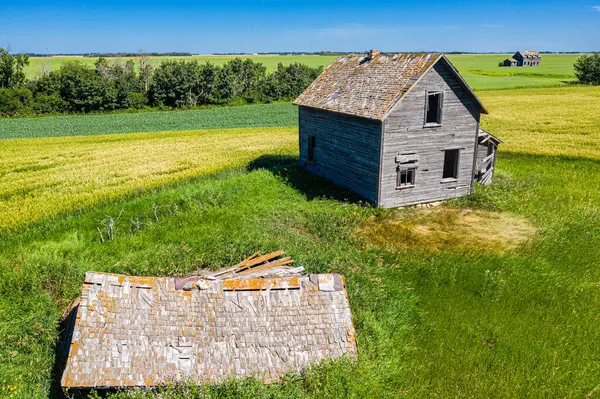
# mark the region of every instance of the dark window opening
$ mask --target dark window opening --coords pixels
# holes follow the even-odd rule
[[[449,179],[447,178],[457,179],[458,175],[459,149],[445,151],[444,160],[443,175],[443,179]]]
[[[442,95],[441,91],[436,93],[428,93],[427,98],[426,123],[427,124],[441,124],[442,104]]]
[[[308,162],[314,164],[316,161],[315,151],[316,145],[316,136],[312,135],[311,134],[308,138]]]
[[[404,169],[399,168],[398,172],[397,181],[397,188],[411,187],[415,185],[416,168]]]

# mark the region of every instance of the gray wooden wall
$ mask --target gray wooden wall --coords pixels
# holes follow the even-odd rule
[[[383,132],[383,146],[380,195],[378,205],[386,207],[394,207],[459,197],[471,193],[480,112],[477,104],[454,76],[443,58],[419,80],[392,109],[384,121]],[[414,187],[410,188],[397,189],[397,156],[406,153],[417,153],[418,163]],[[424,127],[424,121],[426,102],[426,95],[427,91],[444,91],[442,122],[440,127]],[[458,176],[457,181],[442,181],[444,149],[460,149]]]
[[[309,170],[339,185],[350,189],[367,200],[376,203],[377,198],[379,163],[381,140],[381,122],[373,120],[299,106],[299,128],[300,164]],[[315,151],[316,163],[312,165],[308,163],[308,138],[311,134],[316,136],[316,147]]]

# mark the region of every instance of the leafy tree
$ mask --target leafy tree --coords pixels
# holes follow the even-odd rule
[[[23,70],[29,63],[29,58],[26,54],[11,55],[8,50],[0,47],[0,88],[13,88],[22,87],[26,81],[26,76]]]
[[[584,55],[578,58],[574,65],[575,74],[580,82],[585,84],[600,85],[600,53],[596,53],[589,55]]]
[[[205,88],[201,87],[202,77],[202,68],[197,61],[181,61],[169,60],[161,63],[154,73],[152,83],[150,87],[149,96],[154,105],[158,105],[162,104],[171,107],[192,107],[198,105],[201,95],[206,96]]]
[[[31,91],[26,88],[0,88],[0,116],[22,116],[31,113],[31,104],[33,99]]]
[[[46,73],[29,82],[29,86],[34,94],[35,96],[42,95],[49,95],[58,94],[60,91],[60,72],[56,71]]]
[[[237,98],[240,98],[250,102],[258,101],[260,97],[260,89],[266,77],[266,68],[263,64],[255,62],[250,59],[243,60],[239,57],[224,64],[219,74],[218,87],[217,87],[220,100],[224,102]]]
[[[109,85],[95,70],[79,62],[71,62],[62,66],[59,72],[59,88],[60,96],[67,104],[67,110],[74,112],[84,112],[108,110],[115,109],[117,100],[117,90]]]
[[[288,99],[297,97],[313,80],[317,78],[322,71],[322,67],[312,68],[306,65],[298,63],[294,63],[287,66],[279,63],[277,69],[270,75],[262,89],[267,101],[271,101],[281,99]]]
[[[105,86],[116,96],[115,101],[111,106],[115,108],[138,108],[145,105],[145,102],[141,102],[140,93],[142,89],[141,83],[137,78],[134,67],[134,62],[130,60],[125,62],[118,59],[111,62],[107,61],[106,58],[100,57],[96,63],[96,72],[102,79]]]

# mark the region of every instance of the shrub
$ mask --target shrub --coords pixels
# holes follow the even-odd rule
[[[263,93],[268,101],[294,98],[301,94],[304,89],[315,79],[317,78],[322,71],[322,67],[312,68],[306,65],[298,63],[294,63],[287,66],[279,63],[276,71],[270,75],[263,88]]]
[[[203,69],[196,60],[191,62],[169,60],[161,63],[154,73],[149,95],[150,99],[153,104],[163,104],[172,107],[192,107],[198,105],[200,97],[208,94],[206,90],[207,86],[203,87],[202,82],[208,77],[210,80],[209,74],[203,74]]]
[[[589,55],[584,55],[577,59],[574,65],[575,74],[580,82],[585,84],[600,85],[600,53],[596,53]]]
[[[58,93],[55,93],[50,95],[42,94],[38,94],[34,99],[32,105],[32,109],[33,113],[37,114],[58,113],[64,112],[67,108],[68,103],[64,102]]]
[[[79,62],[72,62],[64,65],[60,68],[59,84],[60,96],[67,104],[67,110],[74,112],[85,112],[107,110],[111,110],[117,108],[118,91],[112,87],[94,70]]]
[[[19,116],[26,115],[31,113],[32,93],[28,88],[0,88],[0,115],[5,116]]]

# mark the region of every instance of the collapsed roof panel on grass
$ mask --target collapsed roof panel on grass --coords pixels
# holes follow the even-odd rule
[[[268,383],[276,381],[287,372],[298,372],[323,359],[357,355],[356,339],[343,277],[337,274],[303,275],[296,272],[296,276],[259,278],[237,276],[220,279],[216,275],[182,279],[162,277],[138,277],[101,273],[87,273],[76,315],[69,355],[61,383],[64,388],[99,388],[153,386],[174,380],[189,380],[195,382],[218,382],[231,377],[256,377]]]

